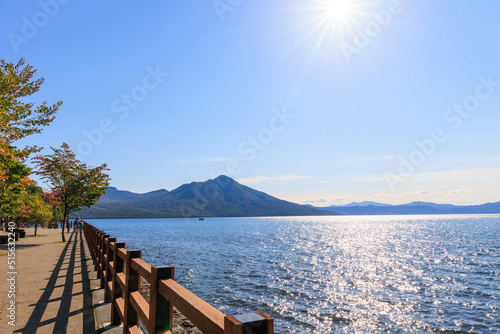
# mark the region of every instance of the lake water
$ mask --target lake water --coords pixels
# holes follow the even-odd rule
[[[242,218],[171,219],[87,220],[92,224],[127,244],[128,249],[143,249],[143,259],[156,266],[173,265],[176,270],[176,280],[196,294],[225,313],[230,314],[259,310],[275,318],[275,333],[487,333],[500,332],[500,215],[427,215],[423,216],[361,216]]]

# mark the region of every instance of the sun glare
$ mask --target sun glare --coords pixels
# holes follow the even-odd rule
[[[311,62],[315,59],[324,59],[318,57],[324,57],[330,61],[341,61],[345,62],[346,55],[344,46],[355,38],[358,31],[364,27],[365,22],[369,19],[373,20],[374,0],[307,0],[293,9],[293,11],[299,14],[302,21],[295,27],[291,30],[302,30],[295,40],[295,47],[299,48],[304,44],[308,45],[310,52]]]
[[[324,10],[324,14],[328,19],[338,21],[344,21],[350,17],[352,13],[352,4],[351,0],[326,0],[322,2],[322,6]]]
[[[317,38],[316,49],[328,48],[328,52],[332,51],[335,45],[341,45],[354,34],[354,30],[361,25],[363,21],[368,15],[372,4],[366,0],[309,0],[309,5],[302,7],[303,11],[313,14],[301,25],[309,27],[308,31],[303,40],[313,36]]]

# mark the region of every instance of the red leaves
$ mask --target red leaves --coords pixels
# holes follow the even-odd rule
[[[33,210],[31,206],[23,204],[22,206],[21,204],[21,208],[19,213],[18,216],[22,218],[28,218],[33,214]]]

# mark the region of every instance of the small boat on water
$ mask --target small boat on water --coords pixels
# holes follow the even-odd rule
[[[199,221],[203,221],[205,219],[203,218],[199,218]]]

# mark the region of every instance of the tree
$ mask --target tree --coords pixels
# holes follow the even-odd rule
[[[26,101],[26,98],[39,91],[40,87],[44,82],[43,78],[33,80],[36,70],[29,64],[24,67],[25,61],[23,57],[17,64],[9,63],[2,59],[0,61],[0,216],[8,216],[16,214],[20,208],[19,196],[25,193],[25,186],[31,182],[28,177],[32,170],[25,166],[25,161],[29,154],[41,150],[35,146],[31,147],[27,146],[21,149],[15,147],[14,142],[25,137],[42,131],[42,127],[46,126],[53,121],[58,110],[63,103],[60,101],[49,107],[45,101],[37,106],[32,102]]]
[[[21,205],[20,198],[22,195],[26,193],[25,187],[32,183],[28,176],[31,174],[31,169],[27,167],[23,164],[23,159],[16,156],[16,150],[11,147],[7,148],[0,143],[0,216],[6,217],[15,215],[19,210]]]
[[[3,141],[9,144],[25,137],[42,131],[41,127],[46,126],[53,121],[58,110],[63,103],[60,101],[49,107],[46,101],[36,107],[34,102],[23,102],[20,100],[39,91],[40,87],[44,82],[43,78],[32,80],[36,72],[30,64],[23,68],[25,61],[23,57],[16,65],[9,63],[2,59],[0,61],[0,134]],[[39,149],[35,147],[26,147],[23,151],[24,154],[28,154]]]
[[[100,196],[104,194],[109,185],[110,180],[109,175],[104,172],[108,170],[106,163],[96,167],[89,167],[84,163],[78,160],[75,154],[70,148],[68,144],[63,143],[60,149],[51,147],[54,153],[50,155],[36,157],[37,167],[36,173],[49,185],[50,191],[48,198],[55,207],[60,208],[63,212],[64,221],[69,230],[69,218],[72,212],[77,211],[83,207],[90,207],[97,202]],[[65,241],[63,224],[62,229],[62,241]]]
[[[18,214],[18,218],[28,226],[34,223],[35,227],[35,231],[34,235],[37,236],[37,230],[38,224],[42,224],[42,226],[50,220],[53,216],[52,207],[44,198],[42,189],[35,184],[26,187],[28,193],[22,197],[22,203],[20,211]]]

